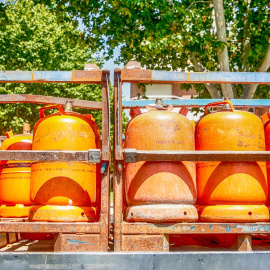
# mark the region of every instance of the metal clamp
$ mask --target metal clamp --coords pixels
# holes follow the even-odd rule
[[[90,149],[88,152],[88,162],[91,163],[100,163],[101,161],[101,153],[99,149]]]

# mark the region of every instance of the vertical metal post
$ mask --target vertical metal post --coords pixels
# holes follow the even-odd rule
[[[108,162],[108,165],[105,170],[106,171],[102,174],[101,185],[101,190],[100,221],[101,230],[100,237],[100,251],[108,251],[109,224],[110,226],[109,217],[110,208],[109,205],[109,194],[110,182],[109,175],[110,165],[109,167],[110,161],[110,136],[109,138],[110,120],[109,109],[110,103],[109,96],[110,98],[109,91],[109,72],[104,70],[102,72],[102,80],[101,84],[102,88],[102,161]]]
[[[115,70],[114,75],[114,126],[115,124],[114,133],[114,180],[113,184],[114,188],[114,245],[115,251],[122,251],[122,237],[123,207],[123,202],[122,195],[123,197],[122,164],[122,157],[123,159],[122,152],[122,96],[121,79],[121,75],[120,70]]]

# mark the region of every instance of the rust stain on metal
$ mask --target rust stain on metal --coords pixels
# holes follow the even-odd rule
[[[89,82],[96,83],[100,83],[102,79],[102,71],[100,70],[83,70],[81,71],[72,71],[72,74],[71,81],[78,82],[86,82],[91,83]]]
[[[237,223],[165,223],[155,224],[139,222],[135,223],[122,222],[122,233],[125,234],[233,234],[263,234],[270,234],[270,230],[269,223],[255,223],[257,224],[249,223],[243,223],[245,224]]]
[[[70,252],[74,252],[95,251],[99,251],[100,249],[100,235],[94,234],[80,234],[82,235],[74,234],[60,234],[55,236],[54,251]]]
[[[232,161],[270,161],[270,151],[176,151],[172,150],[168,151],[164,150],[143,150],[129,149],[127,148],[124,150],[125,162],[130,163],[141,161]]]
[[[48,96],[34,95],[20,94],[16,94],[18,95],[0,95],[0,103],[25,103],[46,104],[58,104],[65,105],[66,101],[70,101],[73,103],[73,107],[90,109],[94,109],[101,110],[102,108],[102,103],[100,102],[91,101],[85,100],[81,100],[66,98]]]
[[[12,232],[45,233],[100,233],[100,224],[95,222],[91,223],[84,222],[70,223],[59,223],[37,222],[15,222],[1,221],[0,224],[0,232]]]
[[[121,78],[122,82],[135,82],[150,83],[152,80],[152,71],[147,69],[137,69],[133,70],[129,69],[122,69],[121,72]]]
[[[98,149],[92,149],[94,150],[84,151],[53,151],[47,150],[49,151],[45,151],[19,150],[2,150],[0,153],[0,160],[18,160],[45,161],[51,161],[49,160],[56,161],[87,161],[93,163],[99,163],[100,161],[100,150]],[[89,155],[91,155],[92,160],[89,160]]]
[[[164,235],[123,235],[122,251],[157,251],[168,252],[169,250],[169,241],[168,236]]]

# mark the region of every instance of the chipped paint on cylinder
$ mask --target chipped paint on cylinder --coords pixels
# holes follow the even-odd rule
[[[139,162],[133,163],[125,164],[124,171],[126,200],[128,205],[132,206],[134,211],[136,205],[155,204],[184,204],[192,208],[196,200],[195,166],[195,162]],[[138,115],[129,122],[126,129],[125,138],[125,148],[135,148],[138,150],[194,150],[194,128],[191,122],[184,116],[174,112],[163,110],[153,110],[146,113]],[[197,211],[193,209],[190,213],[189,219],[193,221],[197,219]],[[183,213],[178,218],[179,222],[183,216]],[[188,216],[183,219],[188,219]],[[152,218],[146,219],[147,221]]]
[[[100,188],[100,175],[99,164],[92,164],[85,162],[34,162],[32,166],[31,183],[31,200],[35,206],[30,213],[30,219],[40,221],[44,220],[59,221],[76,221],[76,216],[78,221],[92,221],[95,219],[96,211],[91,209],[97,204],[97,194]],[[100,137],[98,127],[90,115],[85,116],[74,112],[65,112],[61,106],[56,105],[60,112],[44,117],[44,113],[40,113],[42,118],[36,123],[34,130],[33,145],[33,150],[71,150],[80,151],[100,148]],[[77,206],[77,208],[73,208],[68,211],[60,211],[64,206]],[[89,207],[89,211],[85,211],[85,207]],[[81,210],[76,209],[81,207]],[[47,206],[45,210],[44,206]]]
[[[31,205],[30,196],[30,185],[31,165],[31,161],[1,161],[0,168],[1,166],[0,183],[0,199],[1,203],[0,212],[0,216],[5,218],[12,217],[27,217],[30,209],[28,206]],[[6,133],[8,138],[3,142],[1,146],[1,150],[32,150],[32,134],[29,134],[30,129],[27,129],[27,134],[13,135],[12,131]]]
[[[264,205],[267,199],[268,193],[268,189],[266,177],[266,162],[215,162],[197,162],[197,178],[198,200],[200,219],[204,221],[224,221],[240,222],[267,221],[269,218],[269,214]],[[235,111],[230,101],[221,101],[223,102],[211,103],[208,106],[215,106],[219,104],[229,104],[231,109],[225,109],[209,114],[204,117],[197,123],[195,132],[196,150],[227,151],[265,151],[264,133],[262,121],[255,115],[251,113],[243,111]]]

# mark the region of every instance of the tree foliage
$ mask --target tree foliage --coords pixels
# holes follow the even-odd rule
[[[101,63],[92,58],[92,53],[90,49],[89,40],[85,35],[85,33],[79,30],[77,21],[72,20],[70,16],[64,12],[60,14],[41,3],[36,5],[32,0],[19,0],[15,1],[7,1],[0,6],[0,70],[82,70],[86,62],[95,62],[100,65]],[[102,96],[101,86],[97,85],[55,84],[15,84],[7,83],[5,84],[0,84],[0,94],[29,94],[44,95],[73,98],[78,99],[102,101]],[[4,132],[10,129],[17,133],[22,132],[22,124],[26,122],[30,123],[33,130],[34,123],[39,119],[38,108],[42,106],[23,104],[2,104],[0,107],[0,133],[4,136]],[[101,126],[101,112],[93,111],[91,112],[96,119],[97,123]]]
[[[121,46],[121,53],[117,62],[126,62],[132,59],[141,62],[143,66],[154,69],[198,71],[217,71],[221,70],[240,71],[268,71],[270,66],[270,47],[269,43],[270,33],[270,8],[268,0],[216,0],[210,1],[172,0],[98,0],[94,1],[84,0],[36,0],[44,2],[54,10],[65,11],[72,15],[74,19],[81,17],[88,30],[88,35],[95,41],[91,44],[92,48],[106,51],[108,59],[112,56],[114,48]],[[220,85],[206,84],[206,88],[202,85],[196,85],[196,89],[201,96],[221,97],[226,91]],[[252,98],[258,86],[246,86],[234,85],[230,97]],[[259,86],[258,90],[254,97],[268,97],[269,86]]]

